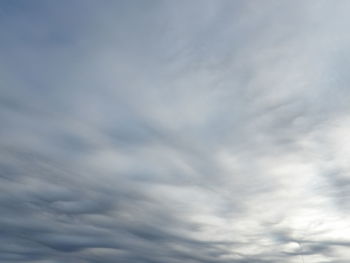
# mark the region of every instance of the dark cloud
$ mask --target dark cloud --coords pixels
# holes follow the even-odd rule
[[[217,263],[243,263],[306,262],[341,263],[349,260],[349,167],[350,144],[347,138],[350,128],[347,105],[349,99],[347,70],[348,48],[347,28],[349,4],[345,1],[296,1],[285,3],[278,1],[186,1],[174,2],[152,1],[50,2],[38,0],[30,3],[23,1],[3,1],[0,5],[0,80],[0,262],[85,263],[115,262],[138,263]]]

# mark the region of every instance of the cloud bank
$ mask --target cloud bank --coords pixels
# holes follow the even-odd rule
[[[350,58],[348,30],[350,5],[349,1],[254,1],[142,1],[5,1],[0,2],[0,122],[0,262],[81,263],[119,262],[132,263],[227,263],[273,263],[278,262],[337,263],[348,262],[350,258],[350,147],[349,82],[348,71]]]

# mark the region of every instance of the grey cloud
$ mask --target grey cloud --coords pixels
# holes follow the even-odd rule
[[[349,6],[348,2],[306,1],[281,2],[277,1],[181,1],[173,2],[153,1],[49,2],[37,0],[30,3],[6,1],[0,4],[1,25],[0,62],[0,231],[0,262],[81,263],[118,262],[264,263],[285,262],[346,262],[349,258],[349,205],[347,193],[349,187],[348,142],[346,138],[350,128],[347,105],[349,94],[347,87],[347,27]]]

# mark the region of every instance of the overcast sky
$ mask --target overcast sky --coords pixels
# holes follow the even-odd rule
[[[57,263],[298,263],[344,263],[350,260],[350,1],[346,0],[207,0],[160,1],[156,0],[65,0],[56,1],[36,0],[0,0],[0,262]]]

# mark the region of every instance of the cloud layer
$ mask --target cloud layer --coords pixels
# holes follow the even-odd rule
[[[334,1],[223,1],[141,1],[4,1],[0,2],[0,122],[0,262],[81,263],[119,262],[132,263],[227,263],[273,263],[278,262],[337,263],[348,262],[350,258],[350,147],[349,82],[348,71],[350,55],[348,31],[350,3],[344,0]]]

